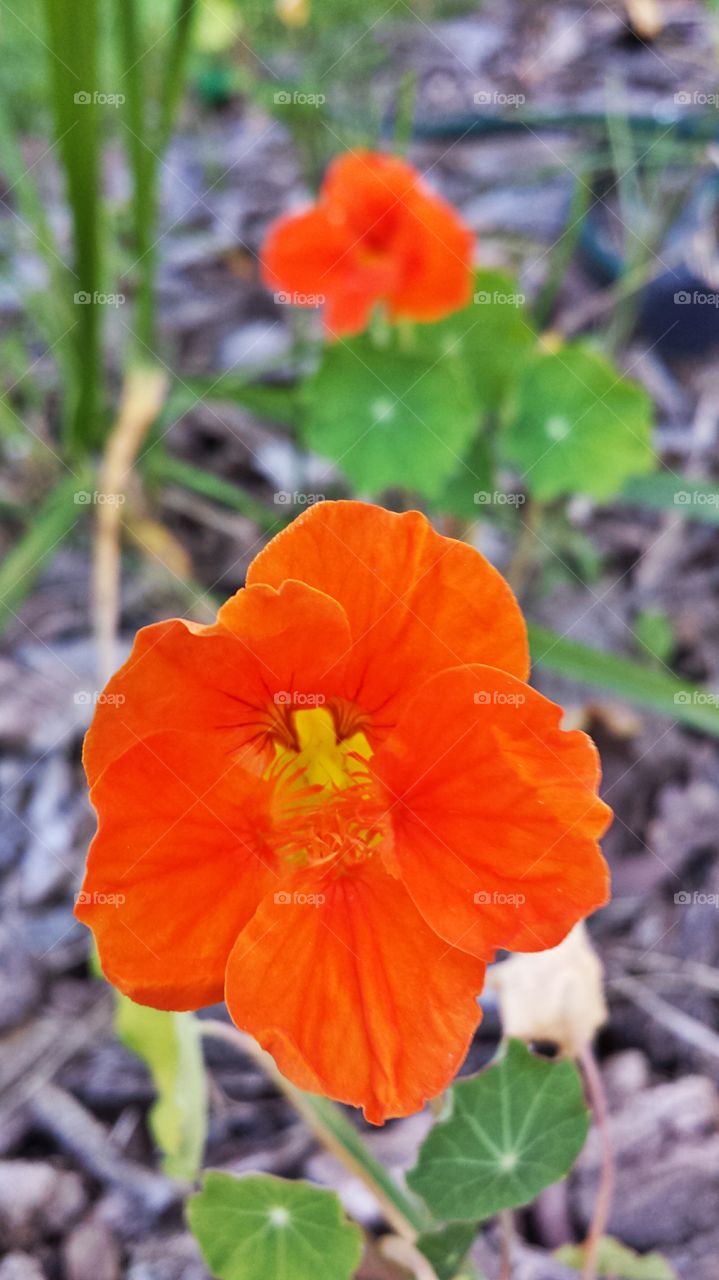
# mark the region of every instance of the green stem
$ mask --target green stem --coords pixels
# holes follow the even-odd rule
[[[518,597],[522,596],[530,580],[536,562],[538,533],[541,523],[544,509],[542,504],[535,499],[530,498],[527,504],[526,518],[521,520],[521,530],[518,536],[515,548],[505,575],[514,592]]]
[[[381,1204],[388,1221],[399,1235],[411,1241],[427,1226],[426,1216],[420,1206],[407,1195],[369,1151],[356,1130],[337,1105],[327,1099],[301,1091],[282,1076],[271,1057],[249,1036],[230,1025],[216,1020],[202,1019],[199,1024],[202,1034],[222,1039],[256,1061],[298,1112],[318,1140],[366,1184]]]

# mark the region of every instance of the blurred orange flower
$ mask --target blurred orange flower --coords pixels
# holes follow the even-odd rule
[[[269,544],[251,565],[246,586],[223,606],[211,627],[175,619],[140,630],[129,660],[107,685],[86,740],[85,763],[99,820],[76,913],[95,933],[103,968],[110,981],[138,1002],[168,1009],[193,1009],[225,998],[232,1018],[272,1053],[283,1073],[301,1087],[362,1107],[371,1122],[414,1111],[449,1084],[467,1050],[480,1016],[477,1002],[486,963],[499,947],[530,951],[555,946],[576,922],[607,900],[607,869],[596,844],[610,813],[596,795],[599,762],[588,737],[560,729],[561,710],[527,685],[526,629],[506,582],[475,549],[437,534],[419,512],[398,515],[358,502],[327,502],[312,507]]]
[[[437,320],[468,303],[471,294],[473,235],[452,206],[424,186],[418,172],[407,162],[388,155],[360,150],[342,155],[329,166],[316,205],[303,212],[282,217],[271,226],[261,253],[263,280],[298,305],[324,305],[325,324],[337,336],[357,333],[366,327],[376,303],[386,302],[391,317],[429,322]]]

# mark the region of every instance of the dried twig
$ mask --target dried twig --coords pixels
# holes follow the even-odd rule
[[[107,680],[115,667],[114,649],[119,611],[120,557],[120,539],[124,504],[133,464],[145,436],[161,410],[168,386],[168,377],[163,369],[148,366],[131,369],[127,376],[117,420],[109,437],[98,480],[97,505],[97,533],[94,551],[93,574],[93,613],[98,652],[98,673],[101,684]]]
[[[615,1180],[615,1159],[609,1123],[608,1104],[600,1071],[589,1043],[578,1056],[582,1067],[593,1112],[593,1118],[598,1130],[602,1155],[599,1185],[588,1235],[585,1241],[582,1280],[597,1280],[598,1270],[598,1252],[601,1239],[605,1235],[612,1202]]]

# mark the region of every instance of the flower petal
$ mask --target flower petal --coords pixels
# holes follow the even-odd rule
[[[446,671],[422,686],[393,734],[371,763],[387,787],[394,834],[394,865],[426,921],[452,945],[489,960],[497,948],[532,951],[557,945],[575,922],[607,902],[609,873],[596,842],[607,826],[611,811],[596,795],[599,774],[596,750],[585,734],[560,730],[561,709],[526,685],[495,669],[476,667]]]
[[[339,604],[299,582],[286,582],[277,590],[256,586],[239,592],[221,608],[216,625],[204,626],[177,619],[144,628],[137,634],[131,655],[106,686],[85,741],[84,763],[91,786],[111,761],[149,735],[171,729],[206,733],[210,737],[221,730],[238,749],[258,735],[258,708],[269,707],[285,693],[332,695],[343,692],[343,657],[350,645],[348,623]]]
[[[234,1023],[254,1036],[272,1054],[282,1072],[301,1087],[316,1089],[338,1100],[362,1107],[372,1124],[415,1111],[448,1084],[465,1055],[481,1014],[475,999],[483,983],[484,965],[448,946],[427,928],[401,883],[387,874],[373,858],[342,876],[302,872],[265,900],[238,940],[228,964],[226,998]],[[312,905],[311,895],[322,897],[319,905]]]
[[[439,320],[451,312],[467,305],[471,297],[474,237],[452,206],[437,196],[418,192],[408,204],[395,251],[401,264],[400,282],[388,297],[393,316],[403,316],[424,322]]]
[[[105,770],[90,796],[99,816],[99,829],[90,848],[83,887],[77,901],[76,915],[94,931],[105,976],[118,988],[139,1002],[166,1009],[192,1009],[222,999],[226,961],[237,937],[262,898],[278,880],[275,859],[263,836],[267,803],[267,784],[244,771],[217,743],[213,748],[204,735],[170,733],[157,735],[125,752]]]
[[[360,502],[329,502],[314,505],[267,545],[250,566],[247,582],[278,586],[285,578],[298,578],[333,597],[344,607],[354,642],[347,669],[347,694],[375,718],[375,728],[390,728],[413,689],[434,673],[462,663],[486,663],[524,679],[528,671],[527,629],[509,585],[479,552],[464,543],[437,534],[423,515],[415,511],[400,515]]]
[[[352,247],[354,237],[348,229],[330,221],[324,208],[318,207],[281,217],[272,224],[262,249],[261,269],[264,282],[271,288],[303,295],[315,295],[329,292]]]

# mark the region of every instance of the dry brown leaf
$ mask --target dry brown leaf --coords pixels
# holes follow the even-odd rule
[[[547,1041],[555,1043],[566,1056],[576,1058],[590,1042],[607,1017],[601,961],[592,946],[584,923],[580,922],[557,947],[542,952],[517,954],[489,970],[487,986],[497,993],[504,1033],[525,1041]]]
[[[650,41],[660,34],[664,24],[663,16],[660,9],[659,0],[624,0],[625,6],[632,29],[641,39]]]

